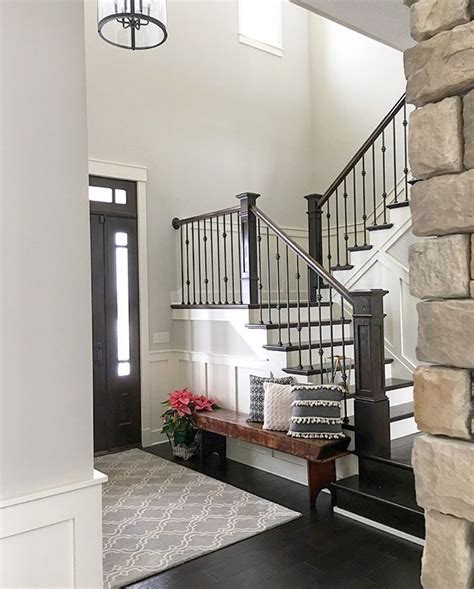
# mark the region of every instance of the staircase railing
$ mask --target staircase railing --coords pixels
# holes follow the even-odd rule
[[[386,213],[390,209],[409,205],[409,173],[407,146],[407,106],[404,94],[375,129],[323,195],[317,194],[308,195],[308,212],[310,252],[317,261],[331,271],[350,269],[349,252],[370,249],[368,233],[374,230],[391,227]]]
[[[173,218],[173,227],[179,231],[181,302],[178,308],[243,305],[256,310],[256,323],[277,330],[278,343],[266,348],[297,354],[296,365],[283,368],[286,373],[310,377],[321,383],[339,380],[346,390],[343,418],[347,422],[347,399],[354,395],[355,411],[356,445],[361,452],[374,452],[384,455],[389,451],[390,437],[388,399],[385,394],[385,372],[383,318],[383,297],[386,291],[350,291],[333,276],[303,247],[291,238],[256,205],[258,194],[246,193],[237,196],[240,202],[239,206],[183,219]],[[355,393],[350,393],[350,375],[353,369],[355,374]]]

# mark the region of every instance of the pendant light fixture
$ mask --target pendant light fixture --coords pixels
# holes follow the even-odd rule
[[[167,20],[166,7],[166,0],[98,0],[98,33],[105,41],[113,45],[133,50],[141,50],[157,47],[165,42],[168,35],[166,25]]]

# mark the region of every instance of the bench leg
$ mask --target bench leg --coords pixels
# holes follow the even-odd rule
[[[213,469],[222,469],[225,467],[226,459],[226,437],[212,432],[202,431],[202,438],[200,456],[200,465],[202,469],[205,466],[209,466]]]
[[[321,490],[328,487],[330,483],[335,482],[336,478],[335,462],[333,459],[332,461],[316,463],[317,462],[307,461],[309,494],[311,508],[315,506],[316,500]]]

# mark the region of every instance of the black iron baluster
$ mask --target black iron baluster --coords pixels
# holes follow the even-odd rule
[[[372,182],[373,204],[373,226],[377,226],[377,214],[376,191],[376,170],[375,147],[375,142],[374,142],[371,149],[372,151]]]
[[[330,226],[331,218],[330,205],[331,199],[328,199],[327,204],[327,210],[326,214],[327,222],[327,229],[328,249],[327,247],[328,252],[327,256],[328,262],[328,269],[331,270],[331,262],[332,258],[331,249],[331,230]]]
[[[383,190],[382,194],[383,204],[383,224],[387,224],[387,205],[386,201],[387,199],[386,180],[386,156],[385,133],[385,129],[382,132],[382,145],[381,149],[382,155],[382,184]]]
[[[180,227],[180,258],[181,280],[181,295],[182,300],[181,303],[183,306],[185,301],[184,296],[184,263],[183,242],[183,235],[182,224]]]
[[[403,118],[404,136],[404,175],[405,197],[405,201],[407,202],[409,201],[408,188],[408,175],[409,171],[408,166],[408,161],[407,138],[407,130],[408,122],[407,117],[406,102],[404,102],[403,108],[403,112],[404,120]]]
[[[310,272],[311,272],[309,268],[307,268],[307,293],[308,301],[307,299],[308,329],[308,339],[309,361],[309,365],[310,369],[313,369],[312,354],[312,345],[311,322],[311,289]]]
[[[297,323],[298,341],[298,345],[299,369],[303,369],[302,358],[302,352],[301,348],[302,344],[301,333],[302,329],[301,322],[301,304],[300,281],[301,276],[299,269],[299,258],[296,254],[296,274],[295,274],[297,290]]]
[[[258,275],[259,302],[260,324],[264,324],[263,317],[263,295],[262,272],[262,266],[261,243],[262,239],[261,234],[261,224],[260,219],[258,219],[257,226],[257,232],[258,254]]]
[[[228,304],[228,286],[227,263],[227,242],[226,221],[226,217],[224,213],[223,218],[223,231],[222,235],[223,239],[223,243],[224,265],[224,275],[223,279],[224,283],[224,292],[225,304]]]
[[[365,157],[365,153],[362,157],[362,169],[361,173],[362,177],[362,183],[363,205],[363,217],[362,215],[363,223],[363,228],[364,246],[367,246],[367,224],[366,201],[366,178]]]
[[[199,304],[202,305],[202,279],[201,256],[201,238],[200,221],[198,221],[197,224],[197,229],[198,251],[198,271],[199,293]]]
[[[331,375],[334,379],[334,333],[333,310],[333,290],[331,286],[329,288],[329,312],[330,334],[330,343],[331,365]]]
[[[349,238],[348,231],[348,218],[347,201],[348,197],[347,188],[347,182],[345,177],[343,186],[344,188],[343,198],[344,200],[344,235],[345,257],[345,265],[349,267],[349,252],[348,248],[349,246],[348,242]]]
[[[186,275],[187,295],[187,303],[189,306],[190,302],[190,282],[189,259],[189,234],[188,223],[186,223],[186,229],[185,233],[186,237],[185,243],[186,247]]]
[[[398,203],[398,189],[397,185],[398,181],[397,176],[397,156],[396,133],[396,116],[395,114],[392,120],[392,125],[393,147],[393,166],[394,188],[394,198],[393,202],[394,204]]]
[[[340,268],[340,249],[339,226],[339,197],[338,188],[336,188],[335,193],[335,204],[336,226],[336,268]]]
[[[356,165],[352,168],[353,182],[353,199],[354,213],[353,218],[354,240],[354,247],[358,247],[358,243],[357,220],[357,200],[356,177]]]
[[[348,389],[347,382],[346,361],[346,352],[345,329],[345,320],[344,303],[344,299],[340,296],[341,313],[341,317],[342,341],[342,366],[341,375],[343,383],[344,391],[343,401],[344,413],[343,422],[348,423],[347,397]]]
[[[289,262],[289,249],[287,244],[286,246],[286,296],[287,318],[288,344],[291,345],[291,331],[290,302],[290,280],[289,275],[290,277]]]
[[[236,304],[235,295],[235,287],[234,268],[235,264],[234,251],[234,247],[233,224],[233,215],[231,212],[230,217],[230,234],[231,256],[231,276],[232,298],[232,304]]]
[[[210,226],[209,230],[210,236],[210,250],[211,256],[210,254],[211,266],[211,278],[212,298],[212,304],[215,304],[215,280],[214,275],[215,277],[214,264],[214,241],[213,237],[212,218],[210,218]]]
[[[267,226],[266,230],[267,252],[267,274],[268,296],[268,314],[269,316],[268,323],[272,325],[272,319],[271,296],[271,272],[270,249],[270,238],[269,229]]]
[[[322,300],[321,287],[322,281],[318,279],[317,286],[317,294],[318,312],[319,334],[319,350],[318,348],[320,371],[320,381],[322,385],[324,382],[324,358],[323,335],[322,304],[321,306]]]
[[[220,237],[219,222],[219,218],[217,215],[216,220],[216,239],[217,261],[217,271],[218,293],[218,304],[222,304],[221,280],[221,273],[220,250]]]
[[[242,294],[242,250],[241,243],[242,235],[241,237],[242,231],[242,227],[240,219],[240,214],[237,215],[238,223],[238,227],[237,231],[238,239],[238,253],[239,287],[240,292],[239,297],[239,301],[241,305],[243,301]]]
[[[193,305],[197,305],[196,296],[196,279],[195,256],[195,249],[194,226],[194,222],[192,222],[191,225],[191,239],[192,261],[192,271],[193,293]]]
[[[276,261],[277,281],[277,295],[278,317],[278,345],[282,346],[282,341],[281,318],[281,301],[280,286],[281,288],[280,279],[280,261],[279,242],[279,238],[275,235],[276,245],[276,252],[275,257]]]
[[[205,303],[207,304],[209,303],[208,288],[209,281],[208,276],[208,271],[207,248],[207,241],[206,222],[206,218],[203,221],[203,227],[204,259],[204,273],[205,295]]]

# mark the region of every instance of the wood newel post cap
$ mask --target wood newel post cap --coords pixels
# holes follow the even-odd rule
[[[247,192],[236,195],[236,198],[240,200],[241,204],[245,202],[246,202],[250,205],[255,204],[256,199],[261,196],[259,195],[261,194],[250,192]]]
[[[389,291],[382,289],[374,289],[366,291],[360,290],[355,290],[350,292],[354,302],[354,315],[361,314],[370,314],[372,315],[383,314],[383,298]]]
[[[317,193],[314,193],[304,196],[308,203],[307,208],[308,208],[307,213],[313,213],[319,211],[320,211],[320,202],[324,197],[325,196]]]

